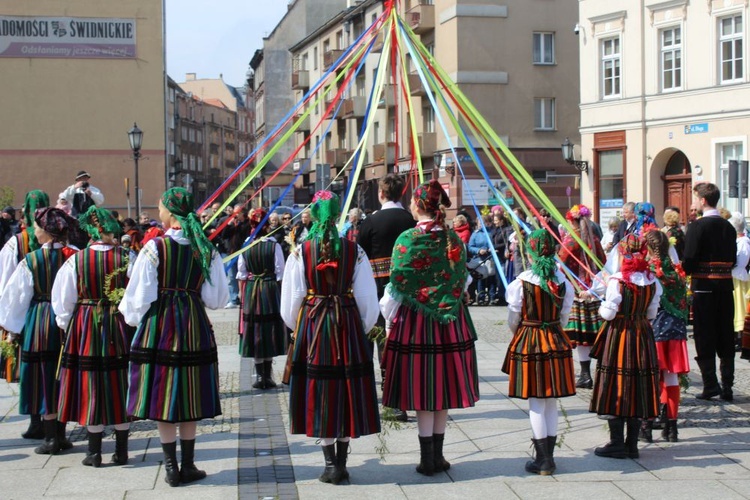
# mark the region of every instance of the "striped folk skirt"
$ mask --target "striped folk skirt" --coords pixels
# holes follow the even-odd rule
[[[199,420],[220,415],[218,354],[212,326],[197,293],[180,294],[162,294],[152,305],[137,328],[131,347],[129,371],[128,415],[140,419],[147,419],[173,423]]]
[[[575,298],[568,321],[568,323],[565,327],[565,332],[574,347],[581,346],[589,346],[593,345],[602,323],[598,310],[602,301],[596,300],[586,300]]]
[[[397,314],[385,346],[383,362],[386,372],[383,390],[383,405],[402,410],[435,411],[459,408],[473,407],[479,398],[477,363],[475,346],[476,332],[464,304],[459,307],[456,321],[441,323],[406,305],[401,305]]]
[[[559,324],[541,328],[538,322],[522,321],[508,348],[502,370],[509,375],[509,397],[525,399],[532,398],[557,398],[575,395],[575,372],[571,344]]]
[[[128,362],[132,331],[114,305],[100,309],[96,305],[79,304],[70,323],[61,361],[60,378],[60,390],[58,420],[65,422],[77,422],[81,425],[113,425],[127,422]]]
[[[625,417],[652,418],[658,414],[659,380],[659,365],[651,326],[645,316],[640,318],[618,316],[611,321],[604,323],[592,348],[591,357],[598,359],[590,411],[602,415]]]
[[[19,391],[20,392],[19,413],[27,415],[47,415],[56,413],[58,404],[58,387],[56,375],[60,354],[62,338],[62,331],[58,327],[49,301],[32,302],[31,306],[27,313],[21,347]]]
[[[242,357],[261,358],[270,358],[287,353],[288,337],[287,329],[280,315],[280,287],[274,276],[267,279],[251,279],[240,283],[243,288],[241,305],[242,317],[239,352]]]

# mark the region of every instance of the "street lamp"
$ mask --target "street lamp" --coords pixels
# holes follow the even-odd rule
[[[436,179],[440,178],[439,177],[439,171],[442,161],[442,155],[440,152],[436,151],[433,155],[434,166],[433,169],[434,175],[432,176]]]
[[[579,160],[575,160],[574,151],[574,145],[569,140],[566,136],[565,142],[561,146],[562,154],[563,158],[568,164],[572,165],[581,172],[588,172],[588,161]]]
[[[138,162],[141,156],[141,152],[140,152],[142,145],[143,133],[134,121],[134,125],[128,132],[128,137],[133,154],[133,158],[135,167],[135,197],[136,217],[140,217],[140,201],[139,178],[139,173]]]

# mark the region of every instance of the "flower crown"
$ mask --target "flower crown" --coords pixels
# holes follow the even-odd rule
[[[333,195],[331,191],[323,190],[316,192],[313,198],[312,203],[316,202],[320,200],[329,200],[333,198]]]
[[[566,219],[571,220],[578,220],[583,217],[591,217],[591,212],[589,208],[582,204],[579,205],[575,205],[568,211],[566,215]]]

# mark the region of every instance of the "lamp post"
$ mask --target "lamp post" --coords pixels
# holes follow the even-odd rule
[[[442,155],[440,152],[436,151],[433,156],[434,166],[434,177],[435,179],[439,179],[440,174],[439,170],[442,162]]]
[[[133,157],[135,168],[135,205],[136,217],[140,217],[140,200],[139,177],[139,167],[138,163],[142,153],[140,152],[142,145],[143,133],[134,121],[134,125],[128,132],[129,143],[133,153]]]
[[[589,167],[588,161],[579,160],[575,160],[574,144],[569,141],[569,138],[566,137],[565,142],[561,145],[561,149],[563,158],[568,164],[572,165],[581,172],[587,172]]]

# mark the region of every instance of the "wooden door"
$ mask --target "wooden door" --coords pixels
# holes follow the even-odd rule
[[[687,218],[692,200],[692,179],[690,162],[682,152],[678,151],[672,155],[665,169],[665,174],[662,178],[665,188],[665,194],[664,196],[665,206],[675,206],[679,208],[680,212],[680,220],[682,224],[686,223]]]

